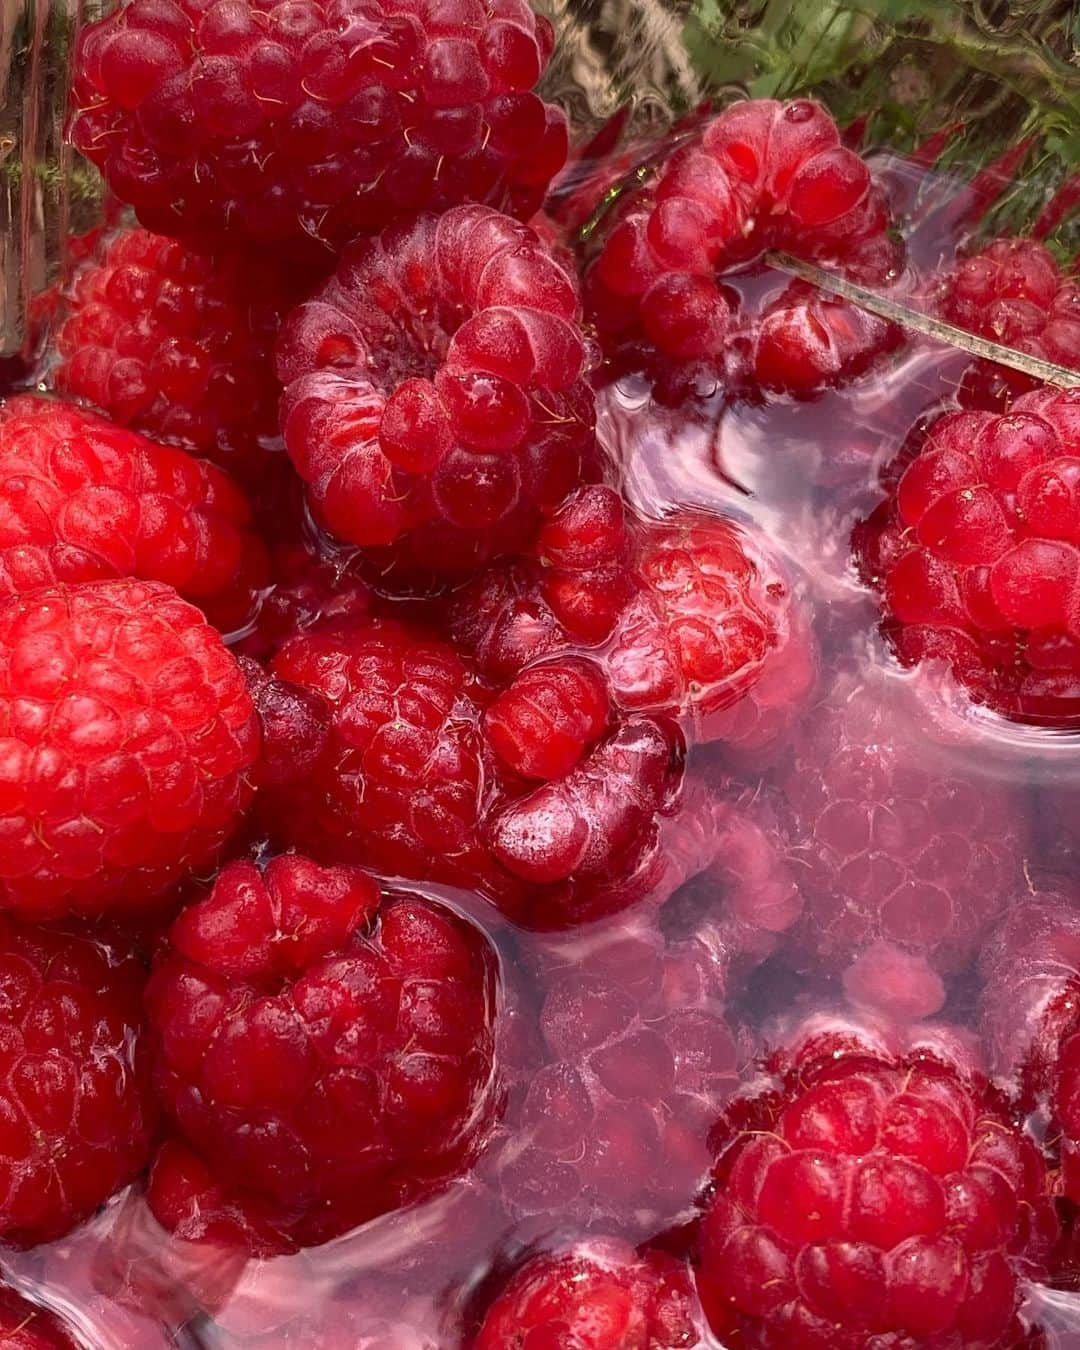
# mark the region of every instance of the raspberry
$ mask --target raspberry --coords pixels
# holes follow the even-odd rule
[[[531,1225],[574,1222],[595,1227],[600,1223],[629,1237],[644,1237],[683,1216],[709,1173],[708,1132],[737,1083],[744,1047],[723,1014],[729,965],[739,951],[717,924],[699,922],[687,935],[665,939],[656,928],[641,926],[557,939],[538,972],[539,1012],[524,1010],[525,1024],[540,1031],[536,1043],[516,1065],[501,1057],[511,1088],[501,1134],[480,1164],[481,1174],[492,1179],[509,1214]]]
[[[535,657],[586,647],[605,675],[617,710],[683,719],[692,741],[723,739],[733,751],[754,757],[776,748],[807,701],[816,675],[816,649],[794,588],[770,550],[753,534],[729,521],[682,510],[661,523],[629,518],[613,490],[599,486],[583,488],[564,503],[542,530],[532,557],[497,563],[459,592],[450,612],[450,626],[461,644],[475,653],[484,672],[501,682]]]
[[[85,27],[76,48],[69,131],[75,146],[102,170],[115,195],[132,205],[147,228],[212,249],[254,243],[320,257],[410,211],[480,200],[529,216],[538,206],[549,180],[566,159],[566,117],[530,92],[547,63],[554,42],[551,26],[519,0],[503,0],[488,9],[441,0],[422,12],[383,0],[349,0],[345,5],[308,0],[285,4],[224,0],[207,7],[189,0],[166,4],[135,3]]]
[[[686,1266],[659,1251],[637,1256],[631,1247],[616,1239],[598,1236],[565,1248],[536,1255],[515,1270],[489,1306],[474,1344],[476,1350],[540,1350],[547,1346],[571,1347],[575,1350],[666,1350],[703,1344],[700,1315]]]
[[[137,962],[97,941],[22,925],[6,917],[0,919],[0,986],[3,990],[0,1030],[4,1042],[6,1070],[0,1108],[3,1121],[0,1214],[0,1234],[6,1244],[24,1247],[59,1238],[92,1214],[112,1194],[135,1177],[147,1161],[154,1112],[145,1080],[141,1042],[143,973]]]
[[[486,737],[505,767],[524,778],[548,781],[564,777],[573,770],[588,747],[598,740],[606,728],[610,709],[606,684],[600,671],[589,663],[572,658],[535,665],[519,673],[491,703],[483,714]]]
[[[1029,239],[997,239],[981,251],[959,262],[942,282],[940,304],[943,317],[966,330],[1022,352],[1073,369],[1080,368],[1080,288],[1074,280],[1063,276],[1052,253],[1043,245]],[[986,360],[977,360],[968,368],[959,390],[961,401],[969,407],[994,411],[1004,410],[1018,396],[1037,388],[1036,379]]]
[[[77,1350],[76,1344],[53,1315],[37,1305],[30,1303],[10,1288],[0,1287],[0,1339],[7,1350]]]
[[[213,860],[252,796],[246,777],[258,753],[258,731],[252,703],[239,667],[200,613],[161,583],[119,580],[42,588],[0,602],[0,808],[0,905],[37,920],[72,913],[91,915],[126,913],[145,907],[177,880]]]
[[[413,896],[380,898],[377,883],[356,869],[323,867],[297,854],[272,859],[263,872],[247,861],[228,864],[207,896],[180,914],[147,988],[147,1008],[155,1045],[155,1084],[171,1119],[229,1191],[249,1192],[279,1213],[279,1225],[301,1245],[317,1244],[411,1198],[458,1168],[478,1140],[492,1088],[493,960],[486,939],[444,907]]]
[[[1017,399],[1008,414],[949,413],[934,423],[920,452],[904,470],[894,491],[855,535],[865,574],[883,593],[887,630],[900,660],[907,666],[928,658],[943,660],[975,699],[1012,718],[1064,726],[1080,714],[1080,512],[1074,497],[1074,458],[1080,443],[1080,392],[1043,389]]]
[[[766,99],[735,102],[676,148],[638,190],[629,193],[602,234],[602,244],[588,271],[589,307],[611,356],[628,347],[663,363],[721,359],[731,324],[731,303],[719,278],[771,248],[785,249],[805,257],[839,262],[884,234],[887,223],[863,160],[842,145],[835,122],[819,104],[803,99],[785,103]],[[887,249],[886,270],[895,262]]]
[[[169,583],[223,624],[237,627],[252,612],[254,590],[266,583],[266,551],[252,529],[250,504],[230,478],[215,467],[116,426],[73,405],[22,394],[0,404],[0,461],[5,509],[0,529],[0,596],[59,582],[79,582],[128,575]]]
[[[288,451],[328,529],[344,540],[372,549],[408,539],[416,562],[434,568],[471,566],[493,548],[520,540],[541,510],[553,508],[580,480],[593,451],[593,401],[583,376],[586,354],[578,323],[580,307],[575,279],[548,254],[533,231],[487,207],[467,206],[396,225],[347,252],[334,277],[286,321],[278,346],[277,371],[286,388],[281,421]]]
[[[958,971],[972,958],[984,933],[1014,894],[1026,840],[1026,822],[1020,805],[1008,789],[966,776],[926,744],[913,743],[913,728],[889,705],[889,690],[840,677],[827,701],[814,709],[789,761],[775,773],[782,852],[797,879],[805,905],[801,920],[790,930],[789,957],[803,967],[843,973],[849,995],[902,1016],[924,1016],[940,1008],[946,994],[941,979]]]
[[[1043,1158],[1001,1098],[978,1074],[926,1052],[887,1054],[851,1042],[804,1047],[792,1069],[770,1090],[750,1099],[719,1134],[715,1191],[701,1225],[698,1289],[714,1331],[724,1343],[773,1350],[863,1350],[873,1345],[1000,1348],[1013,1347],[1023,1337],[1016,1317],[1026,1280],[1045,1273],[1056,1225]]]
[[[134,227],[109,236],[92,257],[78,268],[66,292],[64,309],[53,338],[58,360],[49,373],[54,386],[63,393],[90,401],[118,423],[209,458],[254,482],[278,436],[277,407],[280,391],[271,363],[272,346],[283,316],[301,297],[302,286],[283,269],[252,261],[220,263],[192,253],[174,241]]]

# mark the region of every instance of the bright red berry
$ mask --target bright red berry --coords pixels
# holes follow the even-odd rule
[[[857,532],[856,542],[868,580],[883,591],[887,632],[901,661],[911,666],[924,659],[944,660],[973,697],[1007,716],[1054,725],[1066,724],[1080,713],[1080,502],[1075,467],[1080,440],[1080,393],[1045,389],[1017,398],[1008,414],[949,413],[933,424],[921,449],[904,471],[890,497]]]
[[[0,920],[0,1036],[3,1040],[5,1072],[0,1095],[0,1237],[19,1248],[57,1239],[94,1213],[106,1199],[140,1172],[148,1159],[154,1116],[143,1061],[141,996],[145,975],[137,962],[97,941],[24,925],[5,917]]]
[[[576,766],[585,752],[605,731],[609,715],[609,699],[605,680],[599,668],[581,659],[565,658],[531,666],[518,674],[484,711],[484,730],[489,742],[506,768],[524,778],[548,781],[564,777]]]
[[[576,281],[546,250],[532,230],[487,207],[467,206],[395,225],[346,253],[335,276],[288,319],[278,345],[277,370],[286,387],[282,424],[287,448],[320,516],[334,535],[369,549],[408,540],[413,561],[438,570],[467,565],[522,539],[540,511],[550,510],[578,483],[593,452],[593,401],[583,376],[586,362]]]
[[[247,776],[258,755],[258,729],[251,698],[239,666],[201,614],[162,583],[118,580],[41,588],[0,602],[0,905],[30,918],[126,913],[153,903],[171,884],[213,860],[252,796]]]
[[[560,1346],[580,1350],[684,1350],[705,1344],[698,1306],[685,1264],[657,1251],[638,1256],[631,1247],[613,1238],[595,1237],[566,1248],[535,1255],[514,1271],[487,1311],[473,1344],[476,1350],[545,1350]]]
[[[155,1082],[169,1115],[226,1191],[248,1192],[277,1209],[283,1227],[302,1245],[317,1243],[398,1205],[455,1170],[478,1141],[493,1085],[493,963],[486,939],[447,909],[417,897],[383,898],[374,880],[353,868],[325,868],[297,854],[274,858],[262,872],[253,863],[233,862],[222,871],[209,894],[183,912],[170,931],[170,950],[157,964],[147,990],[147,1007],[155,1044]]]
[[[1017,1317],[1026,1279],[1045,1274],[1056,1226],[1045,1165],[1036,1143],[1018,1124],[1004,1099],[973,1071],[925,1052],[887,1054],[852,1041],[843,1045],[807,1045],[774,1087],[747,1101],[718,1137],[716,1190],[702,1218],[698,1288],[713,1328],[724,1343],[753,1345],[761,1350],[866,1350],[877,1345],[1006,1350],[1022,1336]]]
[[[211,6],[180,0],[166,5],[143,4],[117,11],[83,29],[75,58],[69,129],[74,145],[102,170],[116,196],[133,206],[147,228],[211,249],[255,243],[320,257],[410,211],[477,200],[530,215],[567,155],[566,117],[531,92],[554,46],[551,25],[520,0],[502,0],[489,8],[440,1],[422,11],[386,0],[338,5],[311,0],[281,5],[262,0],[221,0]]]
[[[976,954],[981,938],[1015,893],[1028,832],[1023,807],[1008,788],[974,778],[923,741],[879,685],[862,687],[841,677],[829,698],[809,717],[790,758],[774,775],[781,794],[775,803],[783,854],[797,879],[805,907],[800,921],[790,930],[789,957],[803,968],[843,973],[846,991],[859,1002],[904,1016],[924,1016],[939,1009],[946,995],[942,979],[961,969]]]
[[[282,316],[302,297],[302,287],[290,270],[253,260],[216,261],[191,252],[179,243],[136,227],[109,236],[72,276],[53,340],[58,359],[49,372],[54,388],[97,405],[116,422],[220,463],[254,484],[278,438],[277,409],[280,392],[270,357]]]
[[[0,1339],[6,1350],[77,1350],[76,1343],[53,1314],[23,1298],[11,1288],[0,1288]]]
[[[44,585],[88,581],[127,575],[168,583],[221,624],[237,628],[252,612],[255,590],[267,582],[266,550],[253,530],[250,503],[229,476],[208,463],[124,429],[72,404],[21,394],[0,404],[0,596]]]

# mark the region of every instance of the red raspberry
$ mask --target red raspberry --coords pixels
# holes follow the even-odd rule
[[[217,262],[192,253],[172,240],[135,228],[110,235],[74,274],[53,340],[58,359],[49,374],[56,389],[90,401],[119,423],[213,460],[254,482],[278,436],[277,411],[280,389],[271,364],[272,347],[283,315],[301,298],[302,287],[288,270],[254,261]]]
[[[942,283],[941,311],[944,318],[968,331],[1033,356],[1074,369],[1080,368],[1080,288],[1074,280],[1063,276],[1052,253],[1045,246],[1030,239],[998,239],[978,253],[961,261]],[[960,399],[966,406],[995,411],[1006,409],[1015,397],[1038,387],[1036,379],[986,360],[976,360],[969,369],[960,388]]]
[[[56,1317],[42,1308],[29,1302],[10,1288],[0,1287],[0,1339],[6,1350],[77,1350],[76,1344]]]
[[[96,915],[144,908],[180,878],[212,861],[252,796],[247,777],[258,753],[258,730],[251,698],[236,662],[199,612],[160,583],[120,580],[39,589],[0,602],[0,805],[0,905],[37,920],[72,913]]]
[[[169,583],[224,625],[239,626],[253,609],[253,592],[266,583],[267,564],[264,547],[252,529],[250,503],[226,474],[209,464],[125,430],[81,408],[50,399],[21,394],[0,404],[0,471],[5,507],[0,526],[0,596],[59,582],[80,582],[130,574]]]
[[[602,736],[609,719],[609,698],[604,676],[596,666],[576,658],[539,663],[521,671],[487,708],[483,717],[486,737],[504,766],[521,777],[546,781],[565,777],[576,767],[586,750]]]
[[[903,473],[894,492],[855,536],[866,576],[883,591],[887,631],[903,664],[912,665],[924,659],[943,659],[975,699],[1012,718],[1061,725],[1080,715],[1080,498],[1075,498],[1075,457],[1080,444],[1080,392],[1043,389],[1016,400],[1008,414],[949,413],[933,424],[923,447]]]
[[[835,261],[854,253],[857,245],[884,234],[887,223],[863,160],[842,144],[834,121],[820,105],[804,99],[785,103],[764,99],[734,103],[674,150],[639,190],[630,192],[605,231],[588,278],[589,305],[610,353],[628,345],[676,362],[721,358],[730,325],[731,306],[718,277],[771,248],[785,249],[805,257]]]
[[[706,1344],[700,1314],[687,1268],[673,1258],[657,1251],[638,1256],[631,1247],[613,1238],[595,1237],[563,1249],[537,1254],[514,1271],[487,1311],[473,1345],[476,1350],[535,1350],[558,1347],[576,1350],[685,1350]]]
[[[684,511],[661,523],[628,518],[615,492],[600,486],[580,489],[543,527],[532,558],[498,563],[459,593],[450,614],[451,629],[491,677],[502,681],[532,658],[561,650],[587,647],[606,676],[616,709],[684,719],[690,740],[720,739],[748,757],[775,748],[807,701],[816,676],[816,650],[796,593],[778,561],[759,539],[733,522]]]
[[[714,1331],[727,1344],[782,1350],[861,1350],[880,1345],[1006,1350],[1023,1338],[1016,1314],[1028,1279],[1045,1274],[1056,1226],[1045,1166],[1033,1139],[1020,1128],[1005,1101],[976,1073],[924,1051],[891,1055],[850,1042],[807,1044],[776,1087],[748,1101],[720,1134],[715,1193],[702,1219],[698,1288]]]
[[[583,376],[586,354],[578,323],[580,307],[575,279],[548,254],[533,231],[487,207],[468,206],[394,226],[347,252],[335,276],[288,320],[279,339],[277,368],[286,389],[281,416],[288,451],[328,529],[343,539],[371,549],[408,538],[415,561],[435,569],[471,565],[500,544],[517,543],[540,510],[552,509],[579,481],[593,450],[593,401]]]
[[[322,867],[297,854],[273,859],[263,871],[244,861],[225,867],[208,896],[182,912],[147,988],[147,1009],[156,1044],[155,1084],[171,1118],[229,1191],[249,1192],[277,1210],[283,1227],[301,1245],[317,1244],[405,1201],[461,1166],[483,1127],[492,1084],[493,960],[486,939],[448,910],[413,896],[380,900],[377,883],[355,869]]]
[[[959,970],[973,957],[984,933],[1014,894],[1026,841],[1026,822],[1021,805],[1007,788],[974,778],[915,738],[915,729],[890,705],[888,689],[841,677],[828,700],[814,709],[790,759],[775,774],[781,795],[775,803],[782,840],[781,849],[798,881],[805,905],[801,919],[790,931],[789,957],[801,966],[844,974],[848,995],[901,1016],[924,1016],[939,1009],[946,993],[941,979]]]
[[[102,170],[116,195],[133,206],[146,227],[211,249],[254,242],[319,257],[407,212],[480,199],[530,216],[567,153],[566,117],[530,92],[547,63],[553,44],[553,29],[521,0],[503,0],[488,8],[441,1],[422,11],[385,0],[298,0],[282,5],[258,0],[222,0],[210,6],[179,0],[166,6],[134,3],[84,28],[76,48],[69,129],[74,145]]]
[[[5,917],[0,920],[0,1032],[5,1048],[6,1073],[0,1107],[3,1122],[2,1197],[0,1201],[0,1235],[7,1244],[23,1247],[59,1238],[91,1215],[112,1194],[135,1177],[148,1159],[153,1113],[145,1078],[141,1043],[143,973],[138,963],[96,941],[23,925]]]

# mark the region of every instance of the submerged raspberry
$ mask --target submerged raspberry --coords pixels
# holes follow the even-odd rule
[[[923,447],[904,471],[890,497],[855,534],[865,574],[883,592],[887,631],[900,659],[911,666],[924,659],[941,659],[977,700],[1010,717],[1055,725],[1070,724],[1080,713],[1080,499],[1076,494],[1075,456],[1080,445],[1080,393],[1045,389],[1017,398],[1008,414],[949,413],[933,424]]]
[[[278,434],[277,411],[280,389],[271,364],[272,347],[283,315],[301,298],[301,287],[287,269],[247,260],[214,261],[191,252],[174,241],[134,227],[112,235],[78,269],[66,290],[61,319],[52,338],[58,358],[49,373],[55,389],[90,401],[118,423],[209,458],[254,482]]]
[[[499,547],[517,542],[578,483],[593,453],[593,402],[583,375],[585,359],[576,282],[546,251],[533,231],[489,208],[470,206],[396,225],[347,252],[334,277],[286,322],[278,347],[277,370],[286,387],[282,423],[287,448],[321,518],[338,537],[370,549],[408,542],[412,561],[438,570],[471,565]]]
[[[7,1350],[77,1350],[75,1342],[53,1314],[23,1298],[12,1289],[0,1286],[0,1339]]]
[[[93,916],[148,908],[174,882],[213,860],[252,797],[247,775],[258,754],[258,731],[252,701],[238,665],[200,613],[167,586],[152,582],[118,580],[38,589],[0,602],[0,906],[37,919],[75,913]]]
[[[720,518],[683,511],[660,523],[630,518],[614,493],[605,487],[585,487],[569,499],[543,528],[532,557],[496,564],[459,592],[449,616],[453,631],[491,677],[502,681],[536,657],[585,646],[606,677],[616,709],[684,719],[690,740],[724,740],[733,751],[755,756],[775,748],[805,705],[816,677],[816,648],[794,588],[770,550],[749,530]]]
[[[233,862],[222,871],[208,896],[185,910],[170,931],[170,949],[157,964],[147,990],[147,1006],[155,1043],[155,1082],[169,1115],[226,1191],[250,1193],[279,1215],[279,1226],[302,1245],[315,1244],[406,1201],[462,1165],[483,1126],[492,1085],[493,965],[486,939],[446,908],[416,897],[383,898],[374,880],[355,869],[322,867],[297,854],[272,860],[262,873],[251,863]],[[240,1217],[208,1216],[213,1227],[231,1223],[233,1235],[256,1223],[239,1199]],[[264,1246],[268,1241],[265,1218],[257,1232]]]
[[[1073,279],[1063,276],[1052,253],[1043,245],[1031,239],[998,239],[983,250],[961,261],[944,279],[940,301],[943,317],[965,329],[1026,354],[1080,370],[1080,288]],[[960,387],[961,401],[968,407],[997,411],[1006,408],[1014,398],[1037,387],[1037,381],[1019,371],[980,359],[969,368]]]
[[[224,626],[239,626],[252,610],[255,590],[267,581],[266,549],[253,531],[250,504],[229,476],[205,462],[121,428],[72,404],[21,394],[0,403],[0,473],[4,506],[0,529],[0,596],[54,583],[92,581],[126,574],[168,583]]]
[[[981,938],[1015,893],[1026,842],[1026,822],[1021,804],[1007,788],[983,780],[935,755],[932,745],[916,741],[914,731],[880,686],[861,687],[842,677],[827,700],[813,711],[791,757],[775,774],[782,853],[791,866],[806,905],[800,922],[791,929],[789,958],[801,967],[843,973],[848,994],[859,1002],[907,1016],[924,1016],[939,1009],[946,995],[942,979],[963,968],[976,954]]]
[[[630,1246],[612,1238],[594,1237],[568,1248],[535,1255],[514,1271],[488,1309],[473,1344],[476,1350],[516,1350],[520,1347],[564,1346],[579,1350],[682,1350],[704,1344],[697,1302],[686,1265],[663,1253],[649,1252],[639,1257]]]
[[[384,0],[274,4],[267,0],[222,0],[209,6],[180,0],[176,3],[128,5],[82,29],[75,56],[69,131],[75,146],[102,170],[114,194],[135,208],[146,227],[211,249],[260,243],[288,252],[322,256],[410,211],[477,200],[531,215],[566,156],[566,117],[530,92],[552,54],[553,29],[521,0],[501,0],[490,8],[441,0],[421,11]]]
[[[878,1345],[1007,1350],[1023,1336],[1017,1316],[1026,1280],[1045,1274],[1056,1226],[1046,1169],[1037,1145],[1018,1125],[1004,1100],[971,1070],[924,1052],[889,1054],[850,1038],[841,1044],[807,1046],[774,1089],[746,1102],[718,1136],[717,1187],[702,1220],[698,1288],[715,1334],[726,1344],[754,1345],[762,1350],[867,1350]]]
[[[0,1143],[0,1234],[7,1245],[30,1246],[61,1237],[92,1214],[109,1196],[140,1173],[149,1154],[153,1112],[144,1072],[141,1038],[143,973],[137,962],[96,941],[22,925],[5,917],[0,920],[0,980],[4,989],[0,1027],[5,1049],[5,1070],[0,1096],[3,1127]],[[0,1301],[0,1326],[6,1310]]]

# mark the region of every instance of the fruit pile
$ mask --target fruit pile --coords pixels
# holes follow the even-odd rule
[[[638,141],[625,112],[582,150],[583,129],[536,93],[558,36],[523,0],[131,0],[78,32],[67,133],[112,193],[109,222],[71,245],[68,270],[32,307],[38,364],[0,404],[0,1340],[18,1350],[159,1350],[196,1342],[230,1350],[1051,1350],[1080,1329],[1080,866],[1072,816],[1080,693],[1080,389],[1047,385],[1024,358],[1080,368],[1080,289],[1043,241],[981,237],[978,217],[997,189],[935,171],[949,128],[904,160],[874,153],[815,100],[743,99],[697,109],[661,140]],[[820,270],[954,326],[946,343],[815,284]],[[963,330],[1015,349],[1004,365],[964,346]]]

